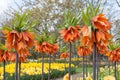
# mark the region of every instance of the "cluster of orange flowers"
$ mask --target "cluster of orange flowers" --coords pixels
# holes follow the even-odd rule
[[[54,43],[56,44],[51,44],[47,42],[42,42],[40,45],[36,40],[35,43],[35,50],[39,52],[44,53],[53,54],[57,52],[58,48],[58,44]]]
[[[67,52],[62,53],[60,54],[60,58],[69,58],[70,56],[71,55]]]
[[[108,30],[110,30],[110,24],[106,18],[105,18],[103,14],[100,14],[100,15],[93,17],[92,22],[93,26],[93,30],[92,28],[90,29],[86,26],[84,26],[81,30],[82,35],[81,44],[82,42],[81,46],[78,47],[78,55],[81,56],[85,56],[91,53],[92,50],[93,52],[93,46],[95,42],[97,49],[98,54],[99,53],[106,54],[108,50],[108,47],[107,47],[109,43],[109,41],[112,37],[111,34],[108,33]]]
[[[74,42],[75,40],[80,38],[80,36],[79,32],[80,26],[76,25],[78,26],[71,26],[66,29],[61,30],[60,32],[61,36],[64,40],[66,42]]]
[[[96,30],[96,34],[95,34],[97,46],[97,49],[99,53],[105,53],[103,54],[107,53],[108,49],[107,51],[107,47],[109,43],[109,41],[112,37],[112,35],[108,33],[108,29],[109,31],[111,27],[110,28],[110,24],[106,18],[105,19],[103,14],[101,14],[99,15],[94,17],[92,21],[93,24]]]
[[[6,40],[6,44],[5,44],[9,51],[10,51],[14,48],[17,52],[19,55],[19,61],[23,61],[21,62],[26,61],[26,57],[30,55],[28,48],[32,47],[34,43],[34,38],[33,34],[29,33],[31,32],[25,31],[20,33],[14,30],[10,32],[8,32],[6,37],[7,39]],[[14,57],[15,57],[15,55],[11,55]]]
[[[78,47],[78,51],[77,52],[79,56],[86,56],[90,54],[92,50],[93,44],[93,40],[92,39],[94,38],[90,37],[90,32],[87,26],[83,26],[83,27],[80,31],[82,35],[81,41],[81,45],[79,46]]]
[[[109,56],[110,61],[117,62],[119,62],[120,60],[120,48],[116,48],[116,49],[111,51],[107,53],[108,58]]]
[[[85,56],[91,53],[90,49],[86,47],[82,46],[79,46],[78,49],[78,53],[77,51],[78,55],[79,56]]]
[[[4,62],[12,61],[12,63],[15,59],[15,57],[12,57],[16,55],[13,53],[7,52],[9,51],[0,50],[0,62],[6,61]]]

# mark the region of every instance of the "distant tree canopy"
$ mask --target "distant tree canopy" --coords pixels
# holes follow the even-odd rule
[[[18,5],[20,4],[16,2],[16,4],[18,8],[18,10],[14,9],[15,8],[10,7],[8,11],[5,12],[6,16],[7,15],[12,17],[10,19],[6,19],[3,21],[1,21],[1,25],[3,26],[4,25],[11,25],[11,22],[14,17],[15,13],[23,13],[25,12],[29,14],[30,16],[31,14],[31,21],[32,21],[36,20],[37,22],[37,26],[36,24],[35,28],[38,32],[39,33],[43,32],[42,31],[42,30],[46,30],[49,33],[56,33],[58,32],[58,28],[56,28],[64,22],[63,18],[63,14],[64,12],[69,10],[70,11],[76,13],[74,14],[78,14],[80,13],[81,15],[82,10],[91,3],[95,7],[99,5],[97,4],[101,2],[99,1],[104,1],[100,3],[102,3],[102,7],[104,7],[104,4],[105,6],[107,0],[22,0],[23,5]],[[83,23],[81,19],[80,20],[80,24],[82,25]],[[117,26],[120,26],[116,23],[113,23]],[[108,15],[108,17],[110,17],[113,15]],[[117,29],[118,33],[120,29]],[[58,36],[58,34],[54,34],[57,36]],[[115,34],[116,36],[118,35],[116,34]],[[116,29],[115,27],[114,29]]]
[[[114,26],[112,30],[113,36],[115,41],[120,42],[120,19],[119,19],[114,22]]]
[[[81,0],[33,0],[35,1],[29,0],[30,1],[23,0],[24,5],[20,6],[19,9],[21,10],[18,10],[20,13],[27,12],[31,14],[31,20],[37,20],[38,22],[37,26],[36,27],[37,30],[41,32],[44,29],[48,31],[55,31],[57,30],[57,26],[61,24],[62,22],[63,24],[63,19],[62,21],[64,11],[70,10],[71,12],[80,13],[80,12],[84,6],[84,5]],[[6,22],[3,24],[10,24],[10,21]],[[17,12],[12,12],[12,14],[10,13],[7,14],[13,15],[15,15],[13,14]]]

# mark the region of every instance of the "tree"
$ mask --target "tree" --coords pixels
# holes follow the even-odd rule
[[[120,42],[120,19],[119,19],[115,21],[113,25],[114,26],[112,30],[112,32],[114,36],[112,37],[114,37],[114,41],[118,42],[116,41]]]

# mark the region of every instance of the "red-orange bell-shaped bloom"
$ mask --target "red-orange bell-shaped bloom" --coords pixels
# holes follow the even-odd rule
[[[6,61],[5,62],[11,61],[11,60],[13,57],[14,54],[16,58],[16,56],[15,53],[11,52],[7,50],[8,51],[4,51],[4,53],[2,57],[4,58],[2,59]]]
[[[52,45],[52,52],[50,53],[54,53],[53,54],[57,52],[58,48],[58,44],[56,43]]]
[[[33,34],[27,31],[22,32],[20,34],[19,41],[23,41],[26,46],[27,44],[27,47],[32,47],[34,43],[34,38]]]
[[[13,53],[11,55],[10,53],[10,58],[9,59],[11,62],[15,62],[16,60],[16,55],[17,54]]]
[[[4,58],[5,62],[8,62],[9,61],[11,56],[10,55],[11,53],[7,51],[5,51],[3,55],[3,60]]]
[[[60,54],[60,58],[69,58],[70,56],[71,55],[67,52],[62,53]]]
[[[81,42],[83,46],[93,47],[92,46],[92,42],[90,37],[88,36],[83,36]]]
[[[109,52],[108,56],[110,60],[110,61],[115,62],[119,62],[120,60],[120,48],[118,48]]]
[[[110,28],[110,23],[108,21],[104,16],[104,14],[100,14],[97,16],[93,17],[92,22],[95,28],[100,30],[105,31],[109,30],[111,27]]]
[[[61,37],[63,38],[65,42],[74,42],[75,40],[80,38],[80,34],[78,30],[78,26],[77,28],[72,26],[67,29],[64,29],[60,31]]]
[[[104,55],[107,53],[108,49],[108,47],[104,45],[102,45],[98,43],[97,46],[97,52],[101,54],[105,54]]]
[[[36,40],[34,43],[35,47],[35,51],[40,52],[42,52],[41,48],[41,44],[39,44]]]
[[[4,61],[3,60],[3,52],[4,51],[0,50],[0,62]]]
[[[22,54],[18,54],[19,56],[18,61],[21,62],[26,62],[27,60],[27,56],[28,56],[30,55]],[[14,53],[15,54],[11,54],[10,60],[11,62],[15,62],[16,60],[16,54]]]
[[[7,34],[6,47],[9,49],[18,47],[17,46],[17,44],[19,40],[19,33],[16,31],[14,30],[10,32]]]
[[[16,49],[18,54],[23,54],[30,55],[29,51],[27,47],[28,46],[24,44],[23,41],[20,41],[17,45],[17,49]]]
[[[83,26],[81,30],[82,36],[90,36],[91,34],[87,26]]]
[[[41,51],[44,53],[51,53],[52,44],[51,46],[51,44],[47,42],[43,42],[41,46]]]
[[[20,54],[19,57],[19,62],[26,62],[27,60],[27,56],[30,56],[25,54]]]
[[[34,43],[35,43],[35,51],[43,53],[53,54],[57,52],[58,48],[58,44],[57,43],[53,44],[51,44],[47,42],[43,42],[39,44],[36,40]]]
[[[97,30],[96,33],[96,38],[97,42],[103,41],[107,41],[112,38],[112,35],[110,34],[106,31]]]
[[[81,46],[79,46],[78,49],[77,54],[80,56],[86,56],[90,54],[91,52],[91,50],[89,48]]]

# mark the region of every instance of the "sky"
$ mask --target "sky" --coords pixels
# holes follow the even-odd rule
[[[0,14],[9,7],[9,4],[10,6],[13,2],[14,4],[14,0],[0,0],[0,6],[1,10],[0,8]]]
[[[105,10],[104,11],[105,11],[105,14],[114,14],[113,18],[114,18],[114,16],[119,15],[120,14],[120,7],[118,7],[118,5],[116,4],[116,0],[107,0],[107,4],[106,3]],[[0,7],[1,9],[0,9],[0,16],[3,14],[4,11],[7,10],[11,5],[14,9],[17,9],[17,6],[16,6],[15,2],[17,2],[20,6],[22,2],[22,0],[0,0]],[[117,1],[120,3],[120,0]],[[120,19],[120,17],[116,17]],[[104,1],[104,0],[103,0]],[[110,9],[110,10],[109,9]],[[108,11],[109,10],[109,11]]]
[[[21,3],[22,0],[0,0],[0,14],[1,14],[11,6],[16,9],[17,7],[15,3],[16,1],[18,4],[22,4]]]

